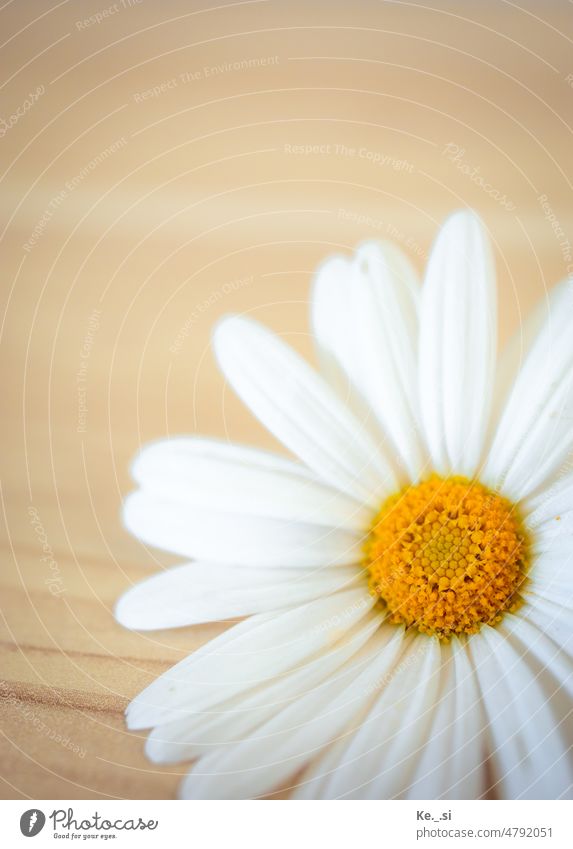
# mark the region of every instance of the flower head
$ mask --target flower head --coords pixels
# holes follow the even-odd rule
[[[450,217],[438,235],[421,289],[409,261],[393,245],[363,244],[353,258],[333,257],[318,269],[312,300],[312,324],[320,362],[319,374],[264,327],[242,317],[227,318],[215,329],[214,348],[223,372],[239,396],[296,459],[195,437],[171,439],[143,448],[132,469],[140,488],[125,501],[125,523],[142,540],[190,560],[131,588],[118,603],[117,618],[131,628],[161,628],[247,617],[157,679],[129,705],[129,728],[151,728],[146,753],[155,762],[193,761],[180,790],[183,797],[224,798],[261,796],[283,788],[300,798],[476,798],[487,792],[506,798],[570,797],[573,785],[568,716],[572,691],[573,581],[569,560],[573,507],[573,477],[565,467],[573,445],[570,407],[573,391],[572,291],[568,280],[557,286],[498,361],[495,276],[485,228],[475,215],[463,211]]]

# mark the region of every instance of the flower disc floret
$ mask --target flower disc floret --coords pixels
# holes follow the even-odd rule
[[[447,640],[451,635],[476,633],[484,624],[496,624],[506,612],[515,610],[521,602],[520,592],[526,580],[528,557],[527,537],[514,505],[479,482],[462,477],[444,478],[433,476],[420,484],[408,486],[385,501],[373,524],[365,545],[365,559],[370,589],[386,607],[389,622],[417,628],[421,632]]]

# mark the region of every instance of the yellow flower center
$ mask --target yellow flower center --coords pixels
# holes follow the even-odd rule
[[[485,622],[490,625],[499,621],[504,612],[515,610],[521,601],[519,593],[526,579],[528,556],[527,538],[514,505],[478,482],[462,477],[441,478],[435,475],[425,482],[407,487],[386,500],[373,524],[365,545],[366,565],[370,589],[387,608],[388,620],[446,640],[454,634],[476,633]]]

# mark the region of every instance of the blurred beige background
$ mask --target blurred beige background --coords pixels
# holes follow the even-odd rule
[[[392,238],[422,271],[435,228],[452,208],[469,205],[479,209],[495,241],[500,282],[501,334],[505,338],[540,295],[573,269],[573,249],[568,241],[572,215],[573,20],[568,2],[348,2],[265,0],[238,2],[120,0],[116,2],[7,2],[0,10],[2,72],[0,89],[3,417],[2,505],[4,513],[2,588],[2,797],[56,798],[173,797],[181,768],[159,769],[144,760],[142,736],[125,732],[122,713],[127,701],[157,674],[224,628],[225,624],[145,635],[126,632],[113,622],[113,603],[123,589],[174,559],[143,547],[125,533],[118,518],[122,496],[131,488],[127,465],[142,442],[168,434],[199,432],[270,447],[274,442],[224,386],[208,347],[212,326],[224,312],[247,312],[272,326],[309,357],[307,307],[312,271],[324,256],[370,238]]]

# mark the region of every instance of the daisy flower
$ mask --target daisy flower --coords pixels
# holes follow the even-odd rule
[[[573,526],[573,474],[566,469],[572,446],[573,351],[571,282],[565,281],[551,292],[498,361],[495,274],[489,243],[477,216],[460,211],[447,219],[434,244],[422,288],[408,259],[390,244],[370,242],[359,246],[353,258],[334,256],[318,269],[312,295],[311,320],[320,362],[320,375],[269,330],[242,316],[224,318],[214,332],[214,351],[226,379],[257,418],[283,443],[294,459],[204,438],[177,437],[144,447],[132,467],[139,488],[126,499],[124,517],[128,529],[143,541],[189,560],[129,589],[117,605],[117,620],[132,629],[161,629],[237,618],[242,619],[153,682],[127,707],[129,729],[150,729],[145,752],[154,763],[190,762],[180,793],[183,798],[251,798],[286,790],[292,798],[510,798],[571,798],[573,783],[571,736],[573,577],[569,548]]]

